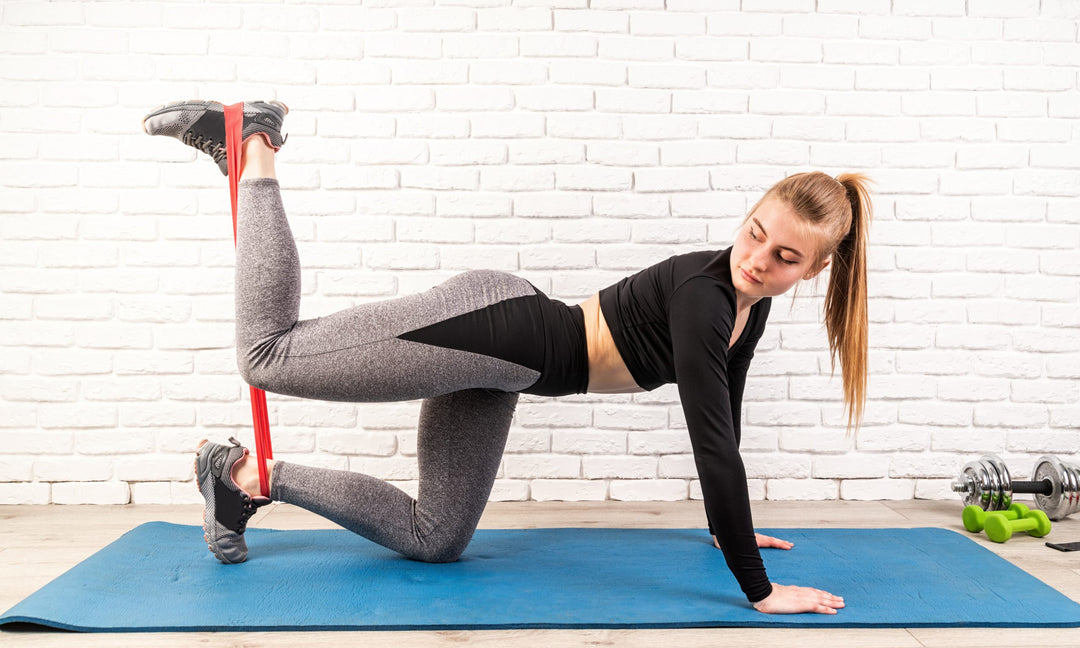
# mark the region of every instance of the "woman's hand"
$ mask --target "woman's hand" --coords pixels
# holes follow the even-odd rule
[[[755,533],[758,548],[775,548],[789,550],[793,547],[793,543],[789,541],[784,540],[764,535],[759,533]]]
[[[836,614],[838,609],[845,606],[843,598],[821,590],[805,587],[780,585],[773,583],[773,591],[768,597],[753,604],[754,608],[760,612],[771,614],[788,614],[805,613]]]
[[[793,543],[787,541],[757,533],[755,533],[758,548],[775,548],[789,550],[793,547]],[[715,549],[721,549],[714,534],[712,538]]]

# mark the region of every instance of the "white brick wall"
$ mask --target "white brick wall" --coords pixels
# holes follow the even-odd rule
[[[517,273],[572,304],[623,276],[672,254],[727,245],[741,217],[770,184],[797,170],[866,171],[877,181],[871,263],[871,372],[866,424],[857,439],[845,439],[838,378],[832,378],[819,313],[823,285],[803,289],[796,303],[778,298],[747,387],[742,442],[751,496],[758,499],[890,499],[951,497],[947,482],[974,455],[999,452],[1021,477],[1043,452],[1080,462],[1080,40],[1080,6],[1068,0],[818,0],[608,0],[415,2],[386,0],[363,7],[290,0],[283,3],[107,3],[15,1],[0,4],[0,503],[186,503],[199,501],[191,482],[191,452],[200,437],[251,439],[249,409],[232,350],[232,258],[226,185],[214,165],[175,142],[142,135],[138,122],[150,108],[170,100],[276,98],[290,104],[289,141],[277,160],[304,265],[304,317],[424,289],[463,269],[488,267]],[[669,386],[648,394],[521,399],[493,500],[663,500],[701,497],[676,388]],[[415,493],[416,403],[350,404],[303,401],[271,395],[269,412],[278,456],[330,467],[369,471]]]

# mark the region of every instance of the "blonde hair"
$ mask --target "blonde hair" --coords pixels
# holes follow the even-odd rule
[[[820,233],[822,242],[812,263],[815,268],[831,256],[831,273],[824,306],[826,326],[833,372],[839,355],[849,432],[860,426],[865,406],[868,366],[867,247],[869,225],[872,219],[872,206],[867,185],[872,181],[866,176],[858,173],[842,174],[834,178],[820,171],[796,174],[782,180],[767,191],[750,212],[751,215],[767,198],[783,201],[802,219]]]

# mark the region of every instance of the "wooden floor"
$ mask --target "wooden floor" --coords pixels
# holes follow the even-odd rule
[[[211,646],[215,648],[307,645],[396,647],[481,645],[501,648],[585,646],[765,646],[872,646],[878,648],[933,646],[956,648],[1004,645],[1053,648],[1080,646],[1080,629],[746,629],[537,631],[533,630],[495,631],[109,634],[81,634],[23,629],[0,632],[0,646]],[[120,507],[0,506],[0,611],[5,610],[138,524],[156,520],[188,524],[201,524],[201,507],[124,506]],[[577,526],[654,528],[700,526],[703,515],[700,502],[653,503],[524,503],[492,503],[480,524],[486,528],[519,528]],[[758,527],[908,527],[931,526],[960,530],[958,501],[848,502],[768,502],[755,502],[755,521]],[[1080,602],[1080,553],[1061,553],[1043,546],[1043,539],[1015,538],[1002,546],[990,542],[982,534],[971,537],[1075,600]],[[334,527],[330,523],[289,505],[272,505],[260,510],[251,525],[285,529]],[[1047,541],[1080,541],[1080,518],[1057,522]]]

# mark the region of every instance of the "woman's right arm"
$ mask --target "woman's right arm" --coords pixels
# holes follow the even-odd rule
[[[693,278],[672,294],[670,327],[677,382],[708,516],[729,568],[756,609],[764,613],[831,612],[844,605],[842,599],[817,589],[769,583],[758,549],[752,519],[744,465],[738,448],[728,383],[727,344],[734,319],[734,296],[713,282]]]

